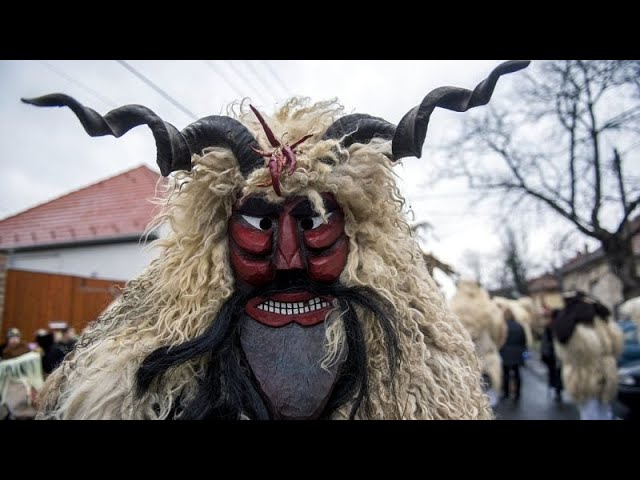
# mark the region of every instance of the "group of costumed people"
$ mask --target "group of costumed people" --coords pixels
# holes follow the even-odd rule
[[[564,293],[564,308],[554,310],[547,320],[552,352],[558,363],[550,367],[551,387],[558,389],[558,381],[563,386],[573,403],[578,407],[580,418],[587,420],[613,420],[612,403],[617,393],[617,359],[621,354],[623,343],[622,331],[612,318],[610,310],[599,301],[582,291]],[[520,381],[518,367],[524,364],[523,352],[532,348],[532,326],[540,323],[531,313],[531,299],[527,297],[515,300],[498,297],[490,298],[488,292],[472,281],[463,280],[458,282],[456,292],[451,301],[451,308],[467,329],[474,343],[485,381],[484,385],[494,407],[497,403],[498,392],[502,391],[502,398],[509,397],[512,368],[515,374],[515,399],[519,399]],[[511,334],[511,326],[516,324],[522,332],[519,339]],[[629,303],[628,311],[633,311],[633,305]],[[538,317],[545,317],[539,312]]]
[[[473,90],[445,86],[434,90],[396,124],[365,114],[344,114],[340,105],[332,101],[313,104],[295,97],[270,116],[244,103],[229,116],[206,116],[180,131],[144,106],[128,105],[102,115],[64,94],[22,100],[35,106],[69,106],[90,136],[120,136],[136,126],[147,125],[154,135],[161,174],[170,178],[155,225],[166,223],[171,231],[155,243],[163,251],[140,276],[128,282],[119,301],[84,331],[76,347],[49,377],[39,395],[40,419],[490,419],[494,416],[483,386],[482,370],[495,372],[460,320],[448,306],[422,260],[422,252],[410,229],[392,166],[403,157],[420,157],[430,116],[436,106],[460,112],[488,103],[500,76],[527,67],[528,61],[509,61],[500,65]],[[487,334],[479,334],[478,342],[498,344],[505,332],[497,325]]]
[[[472,338],[477,355],[480,360],[485,389],[493,407],[497,404],[500,395],[506,397],[512,396],[517,400],[520,396],[520,376],[519,367],[524,364],[524,353],[532,348],[533,338],[531,326],[534,322],[529,298],[514,300],[501,297],[490,298],[489,293],[476,282],[469,280],[460,280],[457,284],[457,289],[449,304],[454,314],[460,319]]]

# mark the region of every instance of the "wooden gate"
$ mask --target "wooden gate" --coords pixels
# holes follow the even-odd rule
[[[4,311],[2,325],[2,340],[6,338],[6,330],[13,327],[19,328],[25,341],[33,341],[36,331],[41,328],[47,329],[50,321],[62,321],[73,327],[79,333],[105,309],[107,305],[117,297],[125,283],[124,281],[98,279],[9,269],[7,269]]]

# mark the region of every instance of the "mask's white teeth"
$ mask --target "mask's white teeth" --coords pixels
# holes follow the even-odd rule
[[[256,307],[261,310],[282,315],[297,315],[307,313],[329,307],[329,303],[319,297],[316,297],[303,302],[289,302],[291,303],[267,300]]]

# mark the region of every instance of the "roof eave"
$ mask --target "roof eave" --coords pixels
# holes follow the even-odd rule
[[[108,237],[93,239],[79,240],[63,242],[32,245],[22,245],[7,247],[0,247],[0,252],[5,253],[21,253],[51,249],[63,249],[70,248],[91,246],[109,244],[132,243],[146,243],[147,239],[151,241],[159,238],[158,233],[152,232],[146,237],[142,233],[133,235],[124,235],[113,237]]]

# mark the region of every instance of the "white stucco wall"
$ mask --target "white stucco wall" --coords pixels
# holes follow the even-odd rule
[[[604,263],[600,263],[585,270],[571,273],[564,276],[563,281],[563,286],[566,291],[573,290],[581,290],[591,294],[612,310],[623,301],[622,290],[622,284],[618,277],[610,272],[608,264]]]
[[[20,253],[11,253],[8,257],[8,267],[16,269],[52,273],[64,274],[112,280],[129,280],[137,276],[159,253],[158,249],[149,250],[144,244],[132,243],[108,244],[44,250]]]

